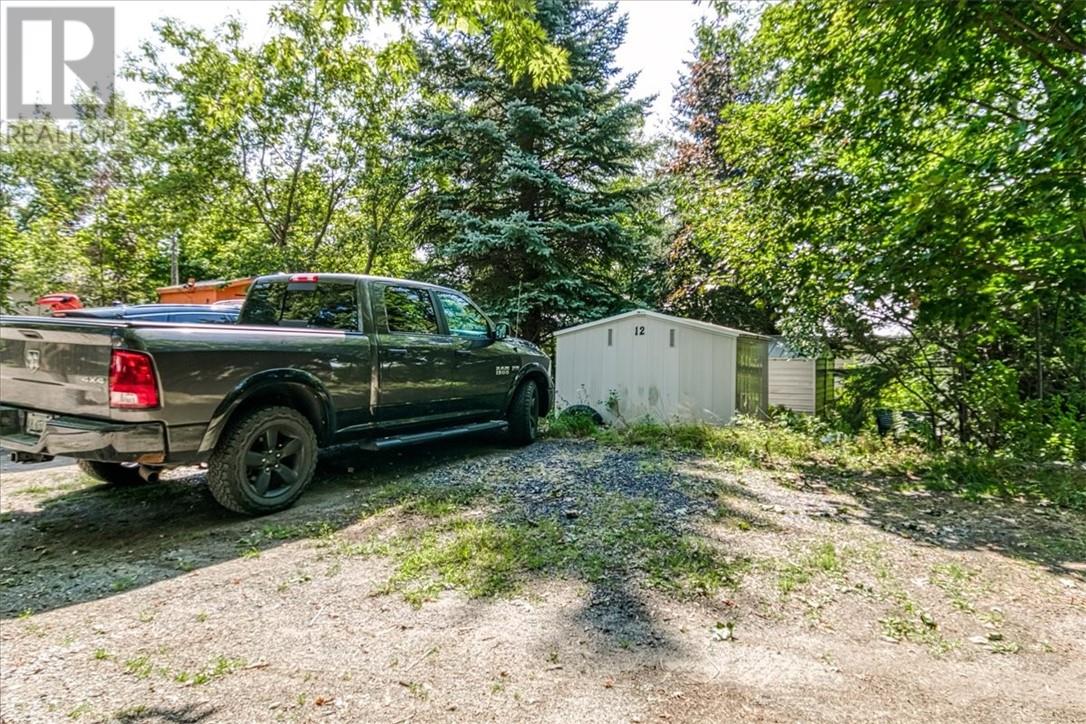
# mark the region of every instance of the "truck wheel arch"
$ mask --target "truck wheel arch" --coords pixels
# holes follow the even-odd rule
[[[530,380],[536,383],[539,389],[539,416],[543,417],[550,412],[551,403],[550,382],[548,375],[541,369],[533,366],[524,369],[518,376],[515,383],[510,388],[506,402],[506,410],[511,405],[517,390],[525,381]]]
[[[295,409],[308,419],[317,436],[318,444],[323,446],[328,443],[335,428],[334,408],[329,393],[316,377],[304,371],[295,369],[268,370],[246,380],[229,393],[220,404],[214,414],[201,442],[200,453],[214,449],[230,421],[256,408],[272,406],[287,406]]]

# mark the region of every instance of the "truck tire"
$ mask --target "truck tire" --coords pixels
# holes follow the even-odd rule
[[[539,395],[537,382],[530,380],[525,380],[518,388],[515,393],[509,409],[508,418],[510,438],[516,445],[526,445],[531,443],[537,438],[538,430]]]
[[[77,466],[83,473],[95,479],[110,485],[121,487],[126,487],[146,483],[145,479],[140,476],[138,466],[129,466],[118,463],[103,462],[86,460],[77,460]]]
[[[312,479],[316,464],[317,450],[316,436],[309,420],[292,407],[276,406],[255,410],[232,422],[224,433],[210,458],[208,476],[210,490],[217,502],[229,510],[249,515],[263,515],[288,508],[297,500]]]

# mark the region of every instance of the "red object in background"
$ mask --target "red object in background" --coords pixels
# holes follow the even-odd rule
[[[54,293],[41,296],[35,302],[36,304],[48,307],[51,312],[63,310],[83,309],[83,304],[77,295],[69,293]]]

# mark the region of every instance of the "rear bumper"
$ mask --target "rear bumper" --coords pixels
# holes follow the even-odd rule
[[[25,433],[25,409],[0,405],[0,446],[19,452],[55,456],[65,456],[107,462],[138,462],[148,464],[165,462],[167,449],[165,429],[161,423],[130,423],[106,421],[80,417],[58,415],[48,420],[44,432],[39,435]]]

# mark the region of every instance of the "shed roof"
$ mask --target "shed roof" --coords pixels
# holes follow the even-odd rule
[[[768,339],[766,336],[710,323],[673,316],[646,309],[637,309],[630,311],[556,331],[554,336],[559,336],[593,327],[609,324],[632,317],[642,316],[657,319],[667,323],[690,328],[704,332],[732,337],[745,336]]]

